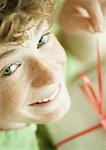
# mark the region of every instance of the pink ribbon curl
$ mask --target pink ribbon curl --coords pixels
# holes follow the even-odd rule
[[[89,76],[88,78],[85,73],[81,72],[83,73],[80,73],[80,76],[84,81],[87,88],[87,89],[81,84],[80,83],[80,87],[85,96],[89,99],[87,100],[91,100],[89,101],[93,104],[97,111],[100,116],[101,121],[100,119],[100,121],[102,126],[106,131],[106,112],[103,111],[103,81],[102,77],[101,64],[100,58],[99,47],[99,43],[97,39],[97,69],[98,79],[97,77],[98,81],[98,94],[99,92],[98,97],[96,94],[92,85],[92,83],[90,79],[89,80]],[[88,92],[89,89],[89,94]]]

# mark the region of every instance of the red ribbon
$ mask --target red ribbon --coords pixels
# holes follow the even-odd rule
[[[102,125],[100,124],[102,123],[98,124],[94,126],[84,130],[80,132],[70,136],[71,137],[68,137],[57,143],[53,145],[55,148],[56,146],[56,148],[61,146],[67,143],[68,142],[69,142],[79,137],[91,132],[92,131],[96,130],[97,129],[101,128]]]
[[[90,93],[90,96],[88,93],[85,87],[81,84],[80,83],[80,87],[86,97],[89,99],[96,109],[99,115],[100,115],[102,127],[106,130],[106,112],[103,111],[103,83],[102,79],[101,64],[100,59],[99,48],[99,44],[97,40],[97,65],[98,81],[98,94],[99,92],[98,97],[96,94],[92,86],[92,84],[89,78],[83,73],[80,74],[80,76],[84,81],[86,85],[86,86],[88,89]]]
[[[83,87],[83,84],[80,84],[80,87],[83,93],[86,97],[96,109],[96,110],[98,113],[101,119],[99,124],[96,125],[78,133],[67,138],[55,144],[54,147],[58,147],[81,136],[97,129],[101,127],[106,130],[106,112],[103,111],[103,84],[102,78],[101,65],[100,57],[99,48],[99,43],[97,39],[97,66],[98,82],[98,93],[99,93],[97,96],[94,89],[93,88],[91,80],[90,81],[89,77],[87,77],[85,73],[81,72],[83,73],[80,73],[80,77],[84,80],[86,87],[86,89],[84,85]],[[89,94],[88,92],[89,89]]]

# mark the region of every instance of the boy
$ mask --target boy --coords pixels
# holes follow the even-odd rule
[[[0,142],[0,149],[12,149],[16,150],[18,149],[23,150],[27,148],[29,150],[37,150],[37,146],[35,142],[35,126],[28,126],[28,124],[33,123],[43,123],[43,124],[55,121],[59,119],[68,111],[70,104],[69,96],[68,95],[64,80],[64,75],[66,59],[66,56],[63,49],[58,42],[55,37],[50,30],[50,23],[53,12],[54,4],[54,0],[39,0],[13,0],[15,1],[7,0],[1,0],[0,3],[0,127],[1,131]],[[14,130],[19,128],[21,130]],[[14,140],[15,136],[17,138]]]

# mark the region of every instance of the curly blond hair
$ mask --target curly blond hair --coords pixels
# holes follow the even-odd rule
[[[55,4],[54,0],[0,0],[0,44],[3,43],[12,43],[10,42],[17,43],[22,42],[24,41],[26,36],[25,35],[26,28],[28,24],[31,20],[35,20],[35,24],[38,20],[39,21],[47,19],[49,23],[51,18],[52,18],[51,15],[53,15],[53,12]]]

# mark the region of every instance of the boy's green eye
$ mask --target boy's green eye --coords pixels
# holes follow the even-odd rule
[[[10,76],[12,73],[16,71],[16,69],[22,64],[13,64],[9,66],[8,66],[3,72],[1,76],[2,77]]]
[[[37,48],[39,48],[48,42],[49,39],[48,34],[50,33],[48,33],[42,36],[41,37],[38,43]]]

